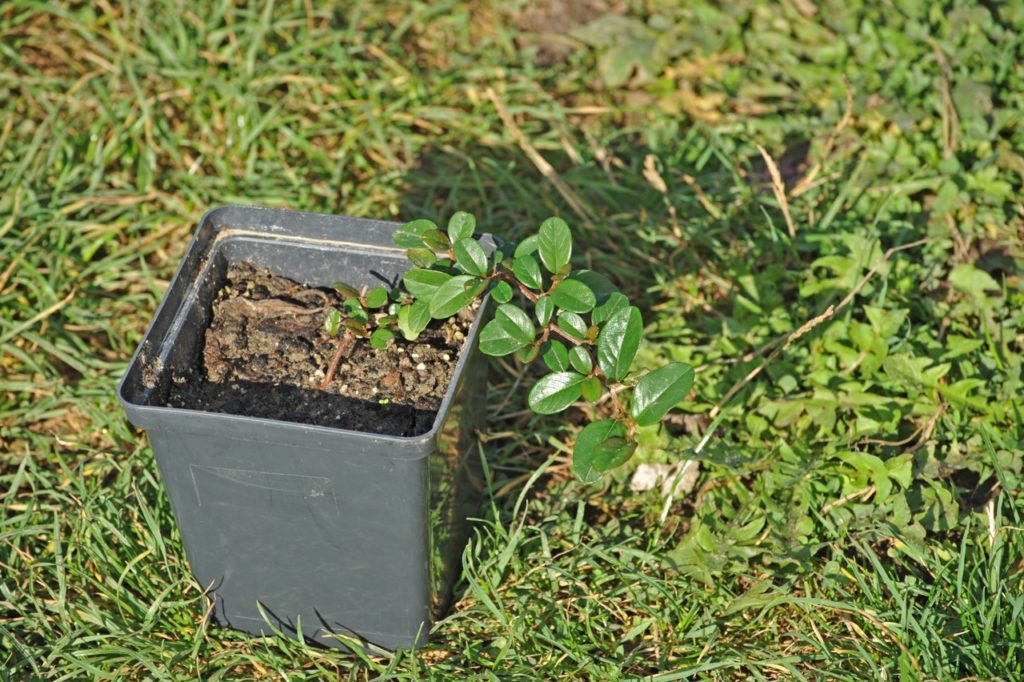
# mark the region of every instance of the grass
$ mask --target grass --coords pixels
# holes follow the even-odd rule
[[[1020,3],[947,2],[726,4],[625,3],[626,15],[564,38],[594,17],[565,3],[350,3],[333,10],[300,0],[258,3],[41,3],[13,0],[0,7],[0,423],[0,669],[3,679],[398,679],[482,677],[492,679],[1020,679],[1024,674],[1024,502],[1022,498],[1024,287],[1021,280],[1024,8]],[[528,415],[514,368],[497,362],[491,378],[494,419],[485,444],[490,493],[467,550],[455,607],[420,651],[372,656],[317,650],[287,639],[250,640],[207,621],[201,588],[192,581],[151,451],[115,403],[114,388],[203,210],[229,201],[399,219],[473,210],[486,228],[507,236],[555,212],[569,219],[583,248],[577,260],[604,269],[642,303],[652,343],[638,365],[685,359],[702,369],[673,436],[651,429],[638,460],[662,464],[691,456],[708,413],[762,361],[755,350],[797,330],[843,299],[889,248],[927,240],[881,266],[844,308],[797,338],[724,406],[723,427],[700,456],[700,477],[661,524],[659,492],[632,492],[628,469],[596,487],[573,481],[566,456],[576,427]],[[779,171],[780,194],[756,145],[763,145]]]

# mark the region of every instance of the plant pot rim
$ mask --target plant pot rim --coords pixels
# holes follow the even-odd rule
[[[321,435],[324,450],[335,450],[339,436],[348,439],[355,437],[394,444],[396,456],[402,459],[419,459],[429,454],[451,408],[458,384],[471,350],[477,342],[489,300],[489,294],[482,299],[464,341],[451,377],[430,429],[424,433],[412,436],[389,435],[275,419],[149,404],[144,388],[142,401],[134,398],[130,386],[142,376],[146,362],[156,362],[155,373],[164,373],[164,359],[182,331],[182,321],[190,307],[198,304],[198,284],[210,270],[217,249],[231,239],[252,239],[289,244],[388,254],[405,258],[404,250],[390,244],[390,234],[402,223],[286,209],[231,204],[215,207],[204,213],[173,278],[134,353],[117,387],[117,395],[132,423],[147,430],[172,418],[188,417],[190,430],[195,433],[228,433],[238,439],[289,444],[300,432],[305,437]],[[486,243],[498,244],[494,236],[483,234]],[[262,425],[254,438],[252,426]],[[177,284],[180,295],[172,295]],[[276,435],[268,439],[268,431]]]

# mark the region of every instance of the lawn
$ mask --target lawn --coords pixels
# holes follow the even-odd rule
[[[620,679],[1024,679],[1024,278],[1024,3],[829,0],[743,3],[585,0],[347,3],[332,9],[313,0],[87,3],[10,0],[0,5],[0,653],[0,679],[45,679]],[[114,390],[203,211],[224,203],[259,204],[400,220],[472,211],[485,229],[514,238],[552,214],[566,218],[577,237],[576,261],[606,271],[642,308],[649,340],[636,368],[684,360],[698,368],[695,389],[664,428],[646,427],[638,456],[600,484],[584,485],[573,477],[568,455],[582,419],[539,418],[526,410],[526,378],[511,359],[492,362],[489,425],[483,441],[489,491],[466,550],[453,608],[420,651],[342,654],[283,639],[249,639],[209,622],[202,588],[192,580],[149,444],[125,419]],[[637,465],[689,461],[687,487],[671,500],[630,486]],[[694,452],[713,417],[720,417],[704,449]]]

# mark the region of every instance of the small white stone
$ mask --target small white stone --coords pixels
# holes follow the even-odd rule
[[[419,359],[419,354],[415,353],[410,353],[410,357],[413,359]]]
[[[450,358],[449,354],[445,353],[443,355],[442,353],[441,359],[446,362],[450,360]]]
[[[417,364],[415,369],[418,371],[424,371],[426,370],[426,366],[425,364],[421,362],[421,363]]]

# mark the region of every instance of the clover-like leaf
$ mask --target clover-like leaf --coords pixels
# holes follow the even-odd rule
[[[340,312],[336,308],[332,307],[326,311],[323,323],[323,327],[324,331],[328,336],[333,337],[337,336],[340,331],[343,317]]]
[[[467,274],[482,277],[488,274],[488,258],[482,246],[475,239],[467,238],[454,243],[453,247],[456,258],[456,266]]]
[[[629,307],[629,301],[627,297],[620,293],[614,292],[602,303],[597,306],[593,311],[591,317],[592,321],[596,324],[602,324],[612,317],[616,313]]]
[[[642,377],[634,388],[631,414],[639,426],[645,426],[658,423],[673,406],[685,398],[693,384],[694,372],[692,366],[682,363],[674,362],[652,371]]]
[[[480,337],[480,350],[485,354],[493,356],[501,356],[511,354],[528,345],[534,341],[535,329],[530,319],[525,312],[516,306],[508,304],[503,304],[498,307],[492,320],[482,329]]]
[[[543,326],[547,326],[549,323],[553,314],[555,306],[550,296],[540,296],[535,302],[535,315],[539,323]]]
[[[596,303],[596,298],[592,290],[585,283],[572,279],[567,279],[560,282],[550,294],[556,306],[561,309],[577,313],[586,313],[593,309]]]
[[[377,329],[370,335],[370,343],[373,348],[381,350],[385,349],[390,341],[395,338],[395,334],[391,329],[382,327]]]
[[[444,319],[452,316],[472,303],[475,299],[485,288],[486,282],[478,278],[466,275],[453,276],[434,291],[429,303],[431,316],[435,319]]]
[[[375,287],[367,292],[365,299],[366,308],[380,308],[387,304],[389,295],[388,289],[381,287]]]
[[[596,343],[598,364],[609,379],[619,380],[626,376],[638,350],[643,334],[643,324],[640,311],[634,305],[615,313],[601,329]]]
[[[397,319],[398,328],[407,340],[413,340],[417,338],[428,325],[431,319],[428,303],[424,300],[416,300],[410,305],[403,306],[399,309]]]
[[[556,324],[559,328],[574,338],[581,340],[587,339],[588,326],[583,318],[579,315],[570,311],[559,311]]]
[[[342,306],[346,311],[351,319],[364,323],[369,321],[368,313],[358,298],[348,298],[342,304]]]
[[[590,352],[585,348],[581,346],[574,346],[569,352],[569,358],[571,366],[577,371],[583,374],[589,374],[593,368],[593,362]]]
[[[586,377],[574,372],[557,372],[542,377],[532,388],[528,397],[528,402],[532,410],[539,414],[550,415],[564,410],[579,398],[581,394],[581,385]]]
[[[509,283],[505,281],[499,281],[491,290],[491,296],[499,303],[507,303],[513,298],[514,291]]]
[[[593,483],[599,480],[602,474],[628,460],[636,448],[636,443],[628,438],[626,425],[614,419],[603,419],[588,424],[578,433],[573,450],[573,468],[579,479],[585,483]]]
[[[476,228],[476,221],[473,214],[463,211],[457,211],[450,217],[447,228],[448,235],[452,243],[454,244],[463,239],[472,238]]]
[[[421,269],[417,268],[407,271],[403,277],[404,286],[408,292],[417,298],[430,299],[439,287],[452,279],[452,275],[435,270]]]
[[[540,267],[535,258],[527,254],[528,255],[517,256],[513,262],[513,272],[517,280],[527,287],[533,289],[538,290],[542,288],[542,276]]]
[[[424,232],[421,237],[427,247],[439,251],[447,251],[451,245],[451,243],[446,234],[438,229],[432,229]]]
[[[546,219],[541,225],[538,234],[538,249],[541,260],[547,270],[553,274],[563,274],[568,271],[568,266],[571,258],[572,248],[572,239],[571,232],[565,221],[560,218],[554,217]]]

